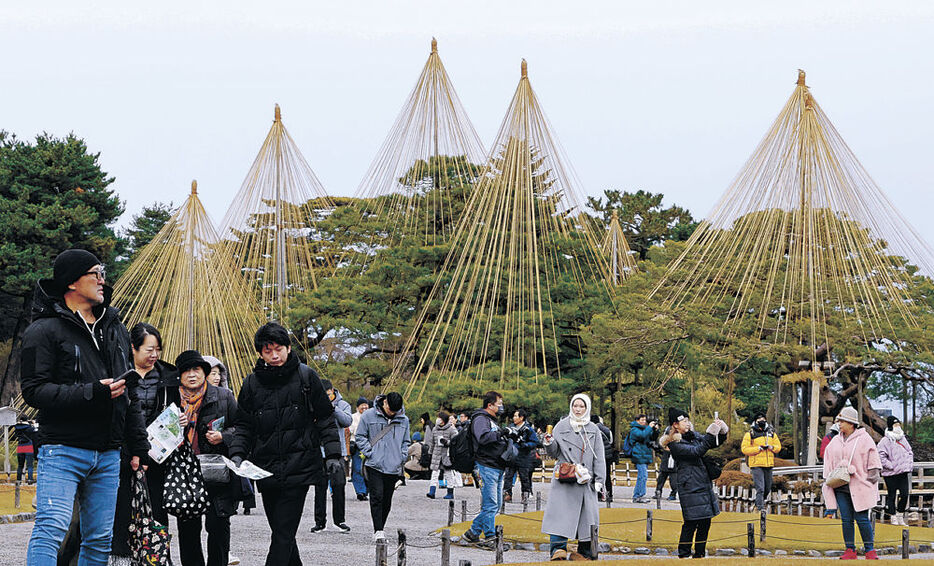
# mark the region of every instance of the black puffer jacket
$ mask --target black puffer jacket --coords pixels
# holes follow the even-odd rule
[[[165,408],[173,402],[178,406],[179,402],[178,388],[180,384],[179,374],[174,365],[158,360],[152,369],[136,383],[135,396],[139,402],[143,419],[147,426],[152,423]]]
[[[322,447],[327,458],[341,458],[341,446],[331,404],[316,373],[300,362],[293,351],[284,366],[276,367],[267,366],[263,360],[259,359],[253,373],[247,376],[242,385],[238,400],[239,410],[236,422],[237,432],[230,443],[230,456],[248,459],[258,466],[270,472],[274,475],[258,482],[259,488],[275,485],[282,486],[310,485],[324,480]]]
[[[98,322],[93,325],[94,339],[84,321],[66,307],[61,297],[53,297],[47,293],[48,279],[37,283],[33,306],[33,321],[25,331],[22,347],[22,394],[25,401],[38,410],[39,444],[58,444],[99,451],[121,448],[125,440],[131,455],[145,457],[150,447],[138,404],[130,399],[138,376],[134,371],[127,378],[127,394],[111,400],[109,387],[100,383],[101,379],[118,378],[131,369],[129,333],[119,319],[119,312],[109,305],[112,289],[105,285],[105,302],[93,310]]]
[[[718,445],[718,438],[710,434],[699,435],[692,430],[683,435],[678,433],[666,434],[659,439],[659,444],[663,447],[667,447],[674,459],[677,476],[676,484],[683,518],[690,521],[714,517],[720,513],[718,499],[702,459],[706,452]],[[720,441],[726,441],[726,435],[721,435]]]

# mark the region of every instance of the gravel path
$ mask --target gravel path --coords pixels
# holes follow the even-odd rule
[[[367,566],[375,563],[375,548],[368,502],[357,500],[349,482],[346,487],[347,501],[347,523],[352,529],[350,533],[341,533],[331,526],[325,531],[313,534],[308,531],[314,524],[313,514],[314,490],[310,490],[297,542],[305,565]],[[407,485],[397,489],[386,529],[390,556],[387,564],[397,564],[394,552],[398,529],[405,529],[408,538],[407,557],[409,566],[437,566],[440,562],[440,539],[431,532],[447,524],[448,502],[442,499],[430,500],[425,497],[428,481],[408,480]],[[231,554],[240,557],[242,566],[261,566],[264,562],[269,540],[269,531],[260,500],[250,516],[240,514],[231,518]],[[0,566],[25,565],[25,548],[32,529],[32,522],[0,525]],[[474,566],[494,564],[494,553],[486,550],[451,545],[451,564],[455,566],[462,560],[470,560]],[[460,521],[461,500],[467,498],[469,511],[479,510],[479,491],[470,486],[456,490],[456,521]],[[504,554],[505,563],[546,561],[548,557],[546,552],[511,550]],[[614,507],[632,505],[627,503],[631,488],[617,487]],[[535,483],[535,490],[542,490],[543,504],[547,500],[548,484]],[[649,558],[630,555],[601,555],[601,559]],[[507,513],[522,512],[521,504],[507,504]],[[663,508],[679,508],[677,502],[663,501]],[[934,559],[934,554],[922,554],[911,558]],[[173,544],[173,553],[177,557],[177,546]],[[328,506],[329,520],[331,510],[329,501]],[[176,532],[173,519],[171,529]]]

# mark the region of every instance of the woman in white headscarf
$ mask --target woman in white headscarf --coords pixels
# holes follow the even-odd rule
[[[570,559],[577,560],[596,557],[591,546],[591,526],[599,524],[598,493],[602,491],[606,475],[604,449],[600,430],[590,421],[591,401],[586,394],[576,394],[571,398],[569,415],[561,419],[550,434],[545,435],[543,441],[547,454],[556,460],[548,501],[542,524],[542,532],[550,536],[550,552],[552,560],[568,559],[567,544],[569,539],[578,539],[578,551],[570,553]],[[574,477],[558,478],[562,463],[574,464]]]

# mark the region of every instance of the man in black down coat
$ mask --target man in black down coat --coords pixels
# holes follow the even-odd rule
[[[237,433],[230,443],[230,458],[238,464],[246,458],[274,475],[257,482],[268,523],[272,531],[266,566],[302,566],[295,538],[302,514],[309,486],[324,481],[328,474],[337,474],[342,470],[341,447],[333,414],[333,408],[316,373],[300,361],[291,349],[287,329],[271,321],[258,329],[253,343],[260,356],[253,372],[244,380],[238,399]]]
[[[704,463],[703,458],[706,452],[725,441],[728,430],[726,423],[718,419],[711,424],[704,435],[696,434],[686,414],[682,411],[672,408],[669,412],[670,429],[659,440],[660,445],[669,449],[674,460],[677,474],[676,482],[684,521],[679,539],[678,554],[679,558],[687,558],[691,556],[691,547],[694,542],[693,558],[703,558],[706,554],[706,545],[712,518],[720,513],[718,499]]]
[[[38,409],[39,467],[37,493],[37,515],[27,553],[27,564],[54,564],[71,519],[76,492],[80,508],[81,545],[79,561],[106,563],[110,550],[118,484],[121,448],[126,440],[133,470],[146,461],[149,445],[137,402],[132,402],[127,392],[130,366],[130,340],[118,311],[109,306],[111,290],[105,283],[104,267],[94,255],[84,250],[72,249],[61,253],[54,261],[54,278],[38,281],[33,307],[33,321],[24,334],[22,346],[22,395],[27,404]]]

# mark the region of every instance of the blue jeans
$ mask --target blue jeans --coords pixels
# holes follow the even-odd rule
[[[568,538],[557,535],[550,535],[550,555],[553,555],[556,549],[568,550],[567,549]],[[588,558],[592,558],[591,549],[591,541],[578,541],[578,548],[577,552]]]
[[[495,516],[501,507],[503,499],[503,488],[504,470],[477,464],[477,471],[482,483],[481,492],[481,511],[473,521],[469,530],[476,535],[483,534],[486,538],[491,539],[495,536]]]
[[[363,463],[359,451],[355,451],[351,458],[351,465],[352,483],[356,494],[367,494],[367,489],[362,469]]]
[[[637,473],[637,479],[633,494],[633,499],[637,499],[646,496],[646,489],[648,474],[648,465],[644,463],[636,463]]]
[[[61,445],[43,445],[39,451],[36,519],[27,550],[27,566],[56,566],[59,547],[69,529],[76,493],[79,501],[79,519],[82,541],[77,566],[106,566],[111,549],[112,530],[119,482],[120,452],[116,449],[101,452]]]
[[[869,518],[869,509],[859,512],[855,511],[850,494],[846,492],[835,492],[835,497],[842,521],[842,530],[846,549],[856,549],[855,544],[854,519],[859,529],[860,533],[866,552],[874,549],[874,535],[873,526]]]

